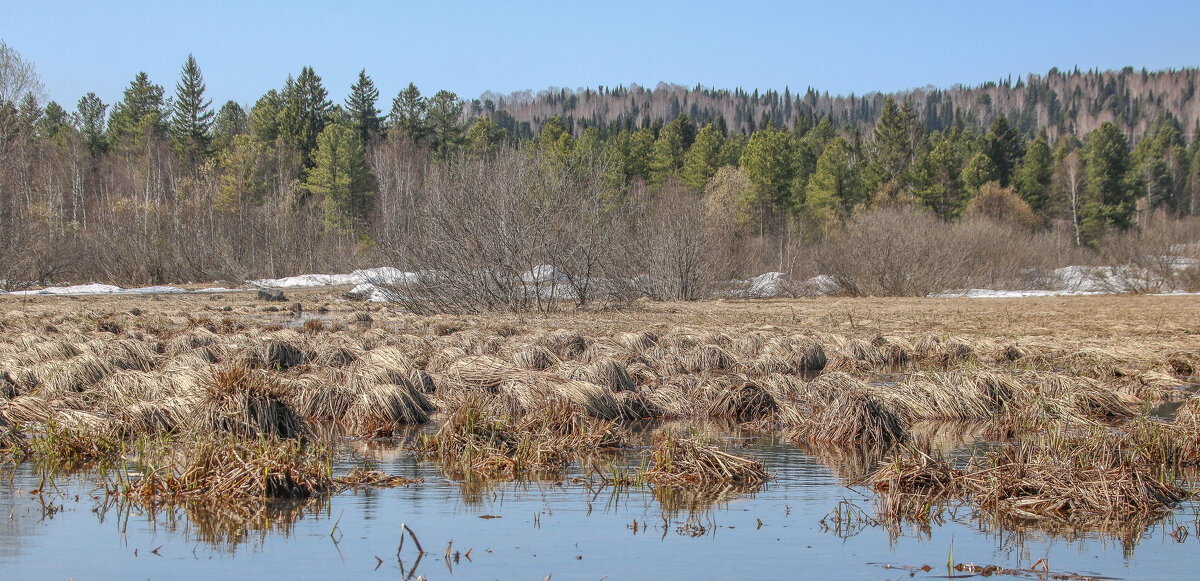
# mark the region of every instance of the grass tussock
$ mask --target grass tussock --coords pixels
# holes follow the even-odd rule
[[[902,439],[906,431],[906,423],[900,415],[866,392],[855,390],[839,394],[815,414],[804,418],[799,425],[793,427],[789,434],[792,439],[803,440],[810,443],[853,444],[876,446],[887,446]]]
[[[503,478],[533,477],[559,473],[574,459],[596,453],[603,449],[624,446],[625,436],[613,423],[597,420],[564,403],[552,401],[539,412],[515,416],[508,412],[498,397],[472,393],[456,405],[435,435],[426,438],[418,448],[427,457],[440,462],[449,473],[458,477]]]
[[[287,403],[288,393],[281,381],[267,370],[255,369],[242,365],[234,364],[214,370],[201,384],[201,396],[194,419],[195,427],[203,431],[217,431],[250,438],[268,435],[284,438],[299,438],[308,431],[304,421]]]
[[[329,491],[334,485],[330,470],[330,458],[326,449],[303,444],[299,441],[271,437],[254,439],[225,434],[211,434],[190,439],[182,448],[163,452],[158,459],[143,457],[142,475],[128,477],[125,492],[131,497],[144,501],[157,501],[165,498],[244,499],[306,498]]]
[[[742,381],[735,385],[722,391],[710,404],[708,408],[708,416],[715,418],[727,418],[740,422],[753,421],[773,414],[779,408],[773,396],[766,390],[754,383],[747,381]]]
[[[770,476],[762,464],[754,460],[727,453],[714,446],[686,437],[663,436],[657,439],[649,454],[649,463],[644,476],[646,481],[656,484],[674,486],[707,486],[725,484],[734,484],[757,487],[767,482]]]
[[[1163,515],[1189,494],[1177,484],[1174,466],[1179,458],[1178,449],[1163,426],[1144,424],[1119,432],[1098,428],[1077,435],[1058,430],[1000,448],[960,469],[947,460],[910,448],[898,454],[867,479],[888,505],[896,511],[892,516],[906,516],[904,508],[920,507],[922,502],[910,503],[904,497],[925,499],[925,506],[949,498],[961,499],[1002,521],[1010,524],[1067,523],[1075,527],[1100,530],[1119,528],[1123,520]]]
[[[364,436],[380,436],[391,435],[403,426],[429,422],[429,415],[435,408],[418,389],[406,380],[397,378],[395,381],[364,386],[360,388],[357,397],[347,410],[343,423],[351,433]]]

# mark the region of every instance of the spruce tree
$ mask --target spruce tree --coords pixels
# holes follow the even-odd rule
[[[211,141],[214,113],[211,107],[211,100],[205,100],[204,95],[206,88],[202,74],[193,55],[189,54],[180,74],[180,81],[176,84],[171,125],[174,149],[184,157],[195,160],[208,154]]]
[[[981,140],[980,148],[990,159],[996,171],[996,177],[1002,187],[1008,187],[1015,177],[1017,165],[1025,154],[1025,139],[1017,129],[1010,125],[1005,115],[1001,114],[992,124],[988,132]]]
[[[365,145],[382,133],[383,124],[380,110],[375,107],[379,97],[379,92],[372,80],[362,68],[355,84],[351,88],[351,93],[346,97],[345,109],[353,126],[358,133],[361,141]]]
[[[1017,193],[1028,203],[1034,212],[1041,213],[1046,204],[1049,194],[1049,189],[1054,169],[1054,159],[1044,132],[1031,143],[1018,171],[1015,183]]]
[[[286,142],[298,152],[305,167],[311,167],[313,163],[313,155],[317,145],[317,137],[323,130],[332,117],[333,106],[319,76],[315,72],[312,67],[305,66],[296,79],[289,78],[281,95],[283,107],[279,117],[279,129]]]

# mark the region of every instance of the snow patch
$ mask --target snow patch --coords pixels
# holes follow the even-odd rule
[[[366,284],[412,284],[418,280],[420,274],[402,271],[392,267],[381,267],[356,270],[348,274],[305,274],[275,279],[261,279],[248,282],[253,286],[284,289],[289,288],[313,288],[329,286],[355,285]]]
[[[526,284],[565,283],[569,281],[567,275],[558,270],[554,265],[543,265],[537,266],[526,272],[520,275],[521,281]]]
[[[147,287],[142,287],[122,290],[120,294],[144,295],[165,294],[176,294],[189,292],[188,290],[180,287],[168,286],[151,286]]]

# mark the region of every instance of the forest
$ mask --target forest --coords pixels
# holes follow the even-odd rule
[[[34,65],[0,40],[0,285],[8,290],[68,280],[136,284],[247,279],[387,265],[411,271],[474,272],[472,296],[446,298],[469,309],[513,306],[544,298],[506,292],[502,279],[548,263],[565,272],[578,303],[639,295],[695,299],[719,281],[778,270],[797,278],[833,273],[851,294],[916,294],[986,282],[1003,285],[1008,275],[1081,263],[1127,260],[1149,243],[1167,249],[1196,241],[1200,190],[1198,69],[1047,72],[975,86],[832,97],[809,87],[804,93],[658,85],[484,95],[469,101],[446,89],[425,94],[412,82],[388,101],[363,69],[342,103],[334,103],[316,70],[306,67],[248,105],[211,103],[198,61],[188,54],[170,91],[143,72],[135,74],[118,102],[106,103],[90,92],[73,104],[46,102]],[[876,263],[912,270],[893,283],[863,272]],[[938,270],[919,284],[916,265]],[[893,254],[861,256],[863,246]]]

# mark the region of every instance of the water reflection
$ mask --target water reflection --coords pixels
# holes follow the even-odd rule
[[[212,574],[250,576],[270,561],[280,575],[302,565],[318,576],[359,576],[376,567],[412,575],[418,554],[409,544],[397,555],[401,522],[417,531],[426,552],[416,575],[434,575],[442,565],[444,548],[453,548],[446,566],[469,578],[506,576],[574,578],[623,577],[667,574],[709,578],[740,570],[726,563],[771,562],[782,571],[801,571],[815,559],[834,560],[848,577],[879,577],[875,561],[918,565],[944,561],[952,538],[956,559],[1027,564],[1050,554],[1058,571],[1078,562],[1111,573],[1137,564],[1139,576],[1159,577],[1171,570],[1195,569],[1180,564],[1200,563],[1193,545],[1200,534],[1195,505],[1187,503],[1169,517],[1126,520],[1121,528],[1099,533],[1079,526],[1001,522],[961,504],[928,503],[927,518],[886,521],[880,498],[858,485],[887,455],[886,449],[795,445],[781,436],[704,422],[641,425],[633,449],[617,457],[583,461],[556,478],[515,482],[447,478],[440,467],[420,460],[410,451],[420,431],[393,440],[346,441],[334,469],[338,474],[364,465],[425,483],[397,489],[370,488],[302,502],[258,503],[187,502],[140,505],[106,495],[97,472],[46,476],[28,463],[2,474],[10,484],[0,485],[0,510],[13,516],[0,525],[0,568],[17,577],[70,576],[74,571],[55,569],[51,556],[70,538],[108,559],[100,569],[115,577],[141,576],[148,551],[164,544],[162,554],[191,554],[195,542],[220,560]],[[718,438],[723,446],[764,463],[776,478],[762,489],[736,487],[686,488],[613,485],[612,471],[636,472],[644,448],[663,430]],[[984,445],[976,428],[944,424],[914,427],[915,440],[964,461]],[[67,506],[66,512],[44,512],[46,506]],[[42,485],[41,496],[27,493]],[[128,555],[139,547],[141,559]]]

